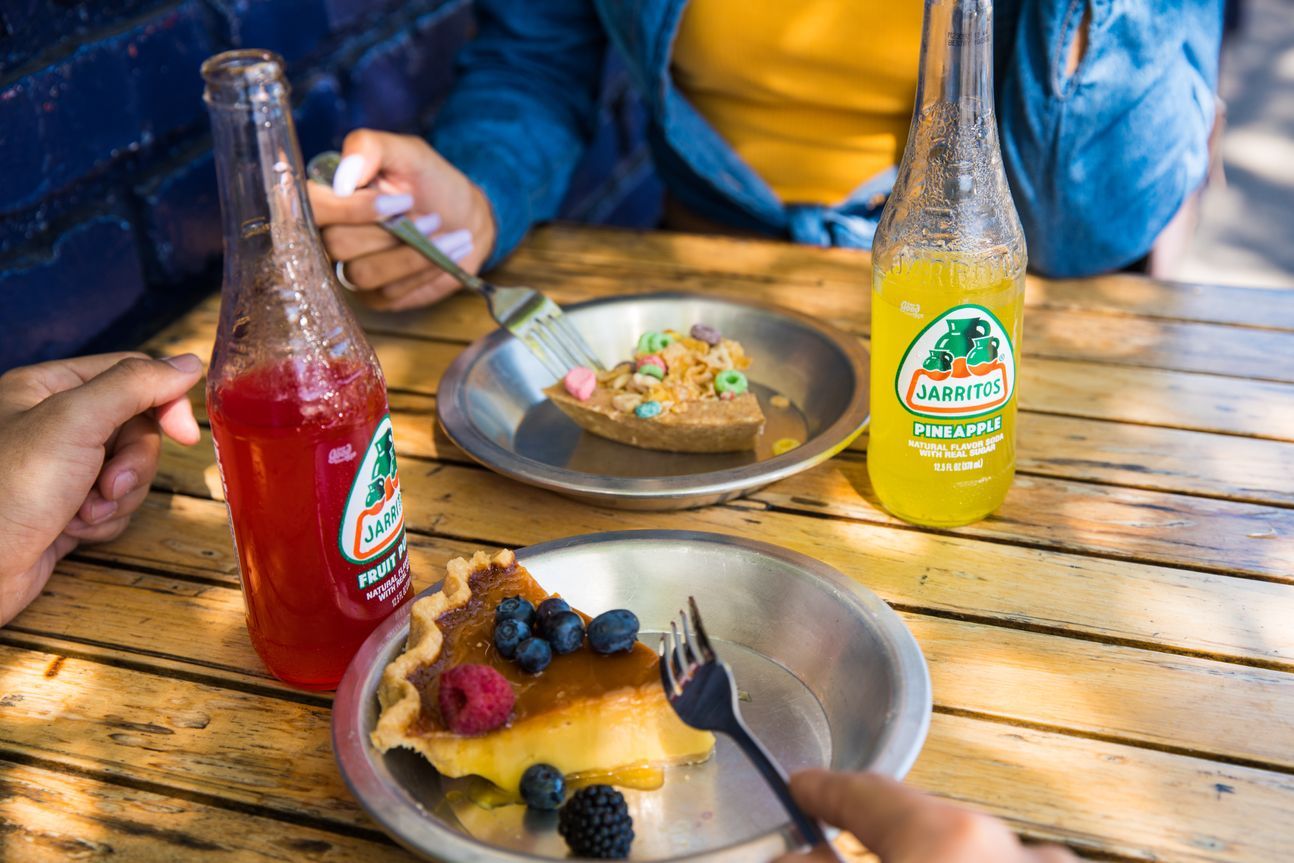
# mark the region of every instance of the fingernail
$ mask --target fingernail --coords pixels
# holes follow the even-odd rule
[[[472,242],[470,230],[460,229],[442,234],[432,238],[435,245],[448,255],[459,251],[460,247],[466,245],[470,246]]]
[[[198,357],[192,354],[183,354],[177,356],[164,358],[164,361],[171,365],[178,370],[187,373],[198,371],[202,368],[202,362]]]
[[[470,243],[460,251],[455,253],[451,253],[450,258],[456,263],[461,263],[472,251],[474,247]]]
[[[439,228],[442,222],[441,217],[436,213],[431,213],[414,218],[414,224],[422,234],[428,235]]]
[[[393,195],[381,195],[376,198],[374,206],[377,214],[381,217],[390,217],[407,211],[413,207],[413,197],[408,194],[395,194]]]
[[[139,480],[137,473],[132,470],[127,470],[118,475],[113,481],[111,491],[111,496],[114,501],[122,497],[137,487]]]
[[[364,157],[359,154],[353,154],[343,158],[338,165],[334,175],[333,190],[338,196],[345,197],[353,194],[356,189],[359,178],[363,172],[365,165]]]
[[[114,500],[102,500],[92,503],[88,508],[88,520],[90,524],[95,524],[100,522],[115,512],[118,507],[118,503]]]

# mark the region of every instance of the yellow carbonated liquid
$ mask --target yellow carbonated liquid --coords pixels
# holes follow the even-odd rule
[[[1002,503],[1014,476],[1017,402],[1016,390],[1022,322],[1023,267],[1011,271],[1006,258],[973,261],[945,255],[919,256],[904,255],[887,271],[874,271],[871,325],[871,418],[867,460],[872,486],[886,509],[904,520],[923,525],[947,527],[971,523],[988,515]]]

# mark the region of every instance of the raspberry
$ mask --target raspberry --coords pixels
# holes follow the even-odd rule
[[[438,699],[442,718],[448,728],[458,734],[469,735],[483,734],[503,726],[508,720],[515,702],[515,694],[509,682],[494,668],[483,665],[465,664],[448,669],[441,674]]]
[[[572,851],[573,856],[606,859],[621,859],[627,857],[634,838],[632,822],[625,800],[620,792],[608,785],[594,785],[582,789],[575,793],[560,811],[558,829]]]

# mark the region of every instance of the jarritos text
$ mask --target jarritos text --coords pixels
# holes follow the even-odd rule
[[[917,416],[940,419],[978,417],[999,409],[1010,400],[1014,389],[1016,369],[1014,350],[1009,334],[991,311],[980,305],[960,305],[947,310],[922,330],[909,346],[899,366],[895,384],[897,396],[906,409]]]
[[[391,548],[403,535],[404,515],[394,448],[392,425],[389,416],[384,416],[378,425],[358,467],[348,496],[340,527],[338,540],[341,553],[352,564],[365,564],[375,560]]]

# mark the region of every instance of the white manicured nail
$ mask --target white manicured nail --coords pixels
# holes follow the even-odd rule
[[[429,235],[440,227],[442,220],[438,213],[430,213],[418,217],[414,219],[414,223],[418,230],[425,235]]]
[[[411,209],[413,205],[413,197],[408,194],[394,194],[392,195],[379,195],[376,199],[374,205],[375,211],[379,217],[390,217]]]
[[[472,242],[470,230],[460,229],[432,237],[433,242],[445,253],[451,255],[458,251],[464,245],[470,246]]]
[[[442,249],[443,253],[453,260],[457,261],[469,254],[474,249],[474,244],[469,240],[463,242],[449,245]]]
[[[365,160],[361,154],[353,154],[343,158],[340,162],[334,175],[333,190],[336,195],[343,197],[353,194],[357,187],[358,181],[365,168]]]

